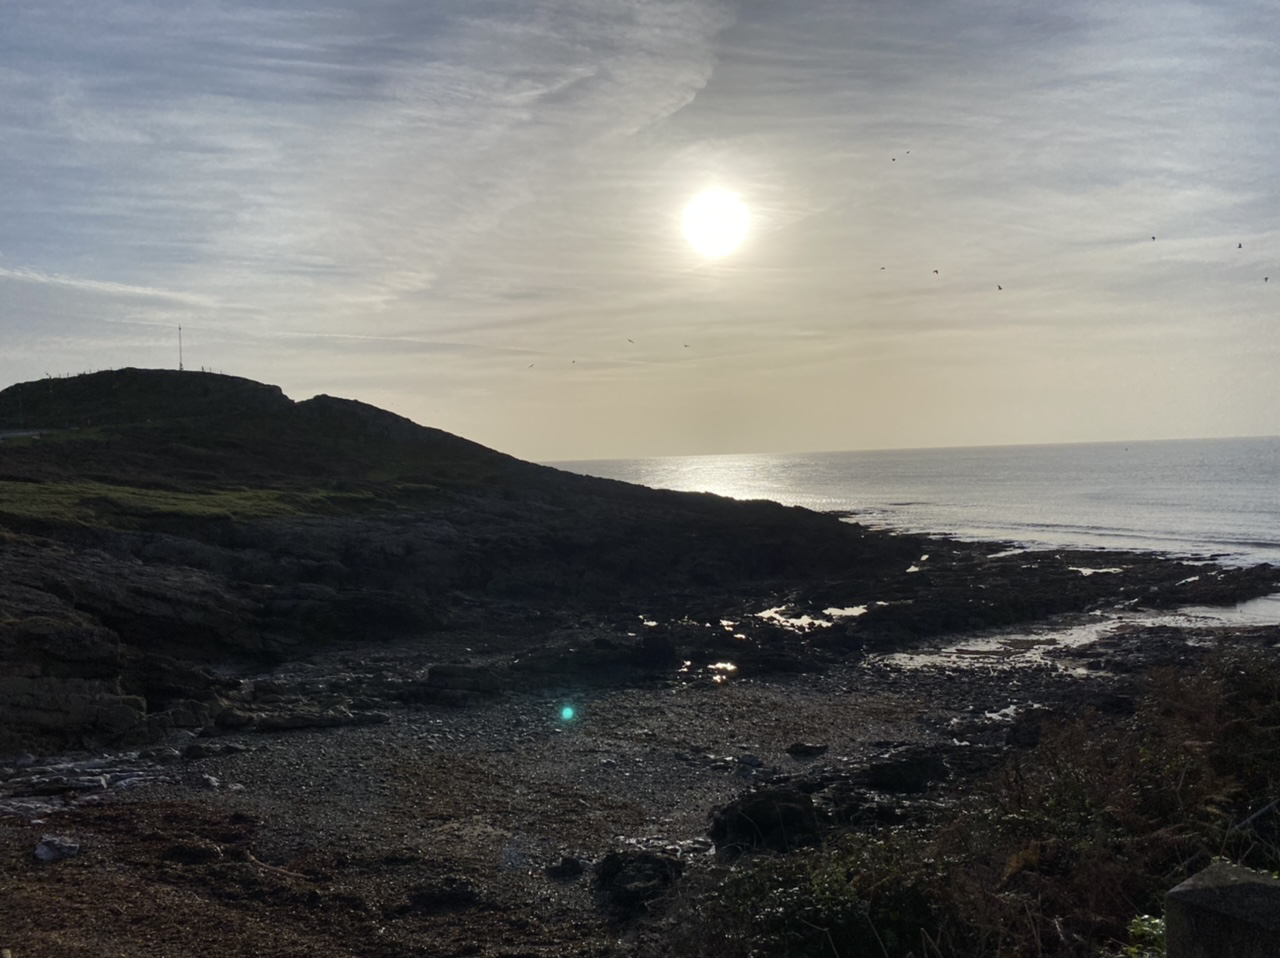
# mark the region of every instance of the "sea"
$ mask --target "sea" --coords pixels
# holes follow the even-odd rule
[[[1020,547],[1136,550],[1237,565],[1280,564],[1280,437],[1265,437],[776,454],[718,455],[556,462],[556,468],[663,489],[709,492],[738,499],[765,499],[839,514],[869,527],[1004,542]]]

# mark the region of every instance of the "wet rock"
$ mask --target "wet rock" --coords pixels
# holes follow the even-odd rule
[[[219,712],[216,719],[216,724],[219,729],[251,730],[257,727],[260,716],[256,713],[239,707],[228,707]]]
[[[170,764],[179,761],[184,754],[174,747],[162,746],[139,751],[139,758],[151,761],[160,764]]]
[[[737,658],[737,676],[745,677],[812,672],[820,670],[823,666],[818,659],[811,655],[757,648],[740,649]]]
[[[1280,882],[1267,874],[1225,863],[1214,863],[1169,891],[1165,896],[1166,938],[1170,958],[1197,958],[1201,956],[1234,956],[1238,958],[1272,958],[1280,954]]]
[[[949,769],[943,758],[935,750],[923,747],[906,749],[883,760],[872,763],[852,777],[852,783],[859,787],[876,791],[907,794],[925,792],[931,784],[944,778],[949,774]]]
[[[390,716],[381,712],[354,712],[344,707],[339,706],[328,708],[301,708],[284,711],[258,714],[255,725],[258,731],[279,731],[309,728],[328,728],[358,725],[380,724],[390,720]]]
[[[502,677],[491,669],[460,665],[440,664],[429,669],[426,684],[428,688],[443,690],[493,694],[501,690],[505,686]]]
[[[202,865],[220,861],[224,856],[223,850],[217,845],[208,842],[194,841],[175,843],[167,849],[162,856],[164,860],[187,865]]]
[[[549,878],[559,881],[567,881],[575,879],[584,873],[584,865],[579,859],[568,856],[563,856],[558,863],[546,867],[545,872]]]
[[[409,892],[406,903],[393,910],[393,914],[402,915],[414,913],[425,914],[435,914],[465,910],[476,906],[480,900],[478,892],[469,881],[452,876],[447,876],[435,882],[421,885]]]
[[[596,868],[597,886],[606,903],[624,912],[635,912],[643,909],[651,902],[665,893],[684,872],[684,864],[677,858],[649,851],[628,850],[607,854]]]
[[[189,761],[202,759],[247,751],[247,746],[240,743],[193,742],[185,747],[180,756]]]
[[[793,786],[781,786],[745,793],[714,813],[708,833],[718,849],[734,853],[748,849],[765,848],[781,852],[816,843],[821,835],[822,822],[811,795]]]
[[[34,855],[37,860],[46,864],[60,861],[77,855],[80,850],[80,845],[71,839],[60,836],[50,835],[45,835],[35,847]]]
[[[165,780],[155,758],[129,752],[121,754],[71,760],[52,761],[47,764],[0,770],[0,811],[27,817],[37,817],[50,811],[98,800],[107,790],[127,788],[144,783]]]
[[[829,797],[827,809],[833,823],[843,828],[873,832],[905,825],[922,825],[935,820],[941,807],[938,803],[919,798],[902,796],[888,797],[881,793],[873,793],[835,789]]]
[[[674,666],[678,659],[678,651],[672,640],[668,635],[650,632],[643,635],[639,644],[634,653],[634,660],[640,668],[655,669],[661,669]]]
[[[1031,709],[1019,713],[1013,718],[1005,732],[1004,742],[1007,746],[1020,748],[1032,748],[1039,744],[1044,721],[1049,709]]]
[[[828,751],[829,746],[825,744],[821,744],[801,742],[796,742],[786,747],[786,753],[797,759],[816,757],[823,755]]]

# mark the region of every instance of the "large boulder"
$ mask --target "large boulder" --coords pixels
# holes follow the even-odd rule
[[[821,836],[822,820],[811,795],[793,787],[783,786],[745,793],[712,814],[712,821],[708,832],[718,849],[732,854],[750,849],[764,848],[784,853],[800,846],[815,844]]]
[[[916,794],[924,792],[934,783],[947,777],[949,769],[942,755],[926,746],[902,750],[872,763],[852,777],[852,784],[865,789],[883,792],[906,794]]]
[[[649,903],[664,894],[683,873],[684,865],[679,859],[648,851],[629,850],[609,853],[596,868],[597,885],[603,897],[608,904],[624,912],[632,912],[644,909]]]

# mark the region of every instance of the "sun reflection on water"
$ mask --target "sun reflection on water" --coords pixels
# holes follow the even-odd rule
[[[805,497],[803,502],[797,500],[795,494],[795,457],[786,455],[758,454],[738,455],[702,455],[628,461],[627,465],[639,473],[630,479],[648,487],[690,492],[706,492],[741,500],[767,499],[788,504],[801,504],[814,509],[835,508],[840,504],[834,500],[826,502],[813,497]]]

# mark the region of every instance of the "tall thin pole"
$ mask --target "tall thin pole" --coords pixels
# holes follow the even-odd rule
[[[183,372],[183,362],[182,339],[182,328],[180,324],[178,327],[179,339],[179,370]]]

